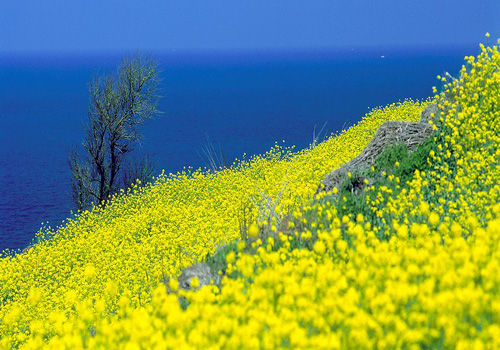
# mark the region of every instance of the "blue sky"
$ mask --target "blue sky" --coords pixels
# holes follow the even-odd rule
[[[462,46],[475,45],[486,40],[484,34],[489,31],[494,39],[500,37],[500,0],[311,0],[142,0],[0,0],[0,52],[6,53],[65,52],[104,52],[130,50],[170,51],[251,50],[300,50],[371,47],[397,47]]]

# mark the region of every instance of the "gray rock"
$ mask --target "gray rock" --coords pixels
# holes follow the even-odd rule
[[[197,289],[201,288],[203,286],[211,284],[211,281],[214,280],[214,276],[210,268],[207,264],[203,263],[198,263],[200,264],[193,265],[185,269],[181,274],[178,279],[179,284],[179,288],[186,290],[193,290],[192,284],[191,282],[192,278],[197,277],[199,281],[199,285]]]

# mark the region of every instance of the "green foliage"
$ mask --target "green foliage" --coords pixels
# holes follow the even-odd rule
[[[383,187],[389,189],[393,197],[398,195],[403,189],[408,188],[408,183],[413,179],[416,170],[423,171],[427,171],[431,165],[428,159],[429,153],[433,150],[437,150],[437,144],[431,136],[422,144],[416,148],[413,152],[409,151],[407,145],[400,143],[388,146],[377,158],[374,163],[373,167],[365,171],[353,174],[350,178],[347,178],[339,190],[338,196],[337,209],[341,217],[345,215],[352,217],[360,213],[374,225],[377,221],[375,214],[368,204],[379,193],[385,193],[379,190]],[[357,192],[353,191],[354,186],[358,188]],[[369,184],[364,183],[365,179]]]
[[[188,309],[186,308],[188,308],[190,304],[188,300],[185,298],[179,298],[179,304],[181,308],[184,311]]]
[[[424,171],[429,169],[430,165],[427,160],[429,154],[432,149],[437,150],[437,146],[431,135],[425,142],[412,152],[409,151],[407,145],[399,143],[388,147],[382,152],[376,160],[374,165],[375,171],[366,175],[369,176],[375,176],[383,171],[400,179],[400,183],[405,185],[412,180],[415,172],[415,170]],[[378,177],[379,181],[384,182],[382,177]],[[396,166],[397,162],[400,164]]]

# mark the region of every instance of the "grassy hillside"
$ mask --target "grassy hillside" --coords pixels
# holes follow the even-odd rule
[[[427,103],[407,101],[371,111],[361,122],[311,149],[295,152],[277,146],[266,154],[217,173],[194,172],[159,176],[154,184],[114,198],[106,208],[87,212],[54,231],[49,228],[39,231],[40,243],[25,253],[0,259],[0,345],[5,348],[125,348],[129,349],[172,348],[228,349],[323,348],[389,349],[456,348],[495,348],[500,346],[500,228],[499,181],[500,55],[497,47],[484,48],[478,58],[469,57],[459,79],[444,82],[443,92],[434,96],[441,114],[424,163],[403,178],[397,170],[401,163],[416,164],[407,153],[397,151],[402,162],[384,165],[386,170],[379,182],[368,189],[362,204],[363,215],[340,201],[345,197],[327,193],[314,197],[317,186],[327,173],[355,157],[366,146],[378,126],[389,120],[416,120]],[[176,284],[169,282],[174,293],[167,294],[166,281],[179,275],[182,269],[214,253],[219,246],[234,242],[252,232],[254,222],[260,226],[260,238],[241,240],[225,258],[227,265],[221,288],[209,285],[196,292],[176,292]],[[185,297],[189,305],[181,309],[177,296]],[[285,231],[278,221],[287,215],[287,223]]]

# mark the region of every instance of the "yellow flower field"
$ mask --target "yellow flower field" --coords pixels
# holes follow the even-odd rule
[[[372,224],[361,215],[341,217],[326,195],[313,196],[323,176],[358,155],[370,140],[378,126],[389,120],[418,121],[420,112],[430,101],[419,103],[410,100],[370,111],[358,124],[310,149],[297,152],[277,146],[265,154],[217,173],[198,171],[159,175],[155,183],[113,198],[105,208],[86,212],[57,229],[44,228],[38,233],[41,242],[25,253],[16,255],[4,254],[0,261],[0,347],[5,348],[39,349],[117,348],[130,349],[322,349],[495,349],[500,347],[500,166],[500,54],[497,46],[483,47],[480,56],[467,58],[468,68],[464,67],[459,78],[447,80],[433,101],[438,103],[440,115],[434,140],[438,148],[429,155],[430,170],[416,172],[408,184],[391,179],[401,191],[393,195],[383,188],[370,188],[370,192],[385,198],[372,205],[375,217],[380,212],[380,224]],[[257,253],[249,254],[240,243],[238,252],[228,255],[228,276],[223,276],[221,288],[208,285],[195,292],[176,291],[175,283],[169,283],[173,293],[167,293],[166,280],[176,278],[181,271],[222,246],[241,238],[247,224],[255,222],[275,231],[270,217],[281,218],[289,213],[307,229],[294,234],[317,237],[311,250],[294,246],[294,236],[277,232],[274,239],[257,239],[253,244]],[[178,296],[188,299],[187,309],[180,306]],[[326,216],[328,224],[311,219]],[[276,202],[274,210],[263,203]],[[318,216],[305,215],[313,210]]]

